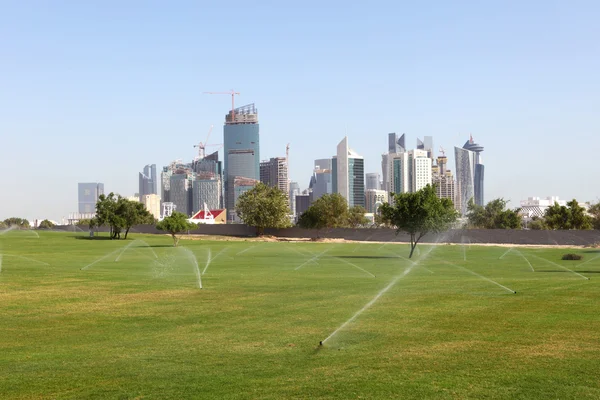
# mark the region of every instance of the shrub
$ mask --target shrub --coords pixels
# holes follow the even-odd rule
[[[577,254],[569,253],[568,254],[564,254],[562,257],[562,260],[581,260],[582,258],[582,256]]]

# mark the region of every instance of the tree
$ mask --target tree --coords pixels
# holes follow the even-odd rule
[[[170,216],[166,217],[156,225],[157,229],[170,233],[174,241],[174,247],[177,247],[179,240],[178,234],[189,230],[197,227],[197,225],[188,221],[188,217],[184,214],[179,212],[174,211]]]
[[[569,208],[565,206],[560,206],[556,201],[553,205],[547,208],[544,215],[544,219],[549,229],[554,230],[560,229],[562,230],[566,230],[571,228],[571,217]]]
[[[392,205],[384,203],[380,208],[383,218],[396,228],[396,235],[400,232],[405,232],[410,235],[410,251],[409,258],[411,258],[418,243],[427,233],[435,233],[446,231],[455,222],[458,215],[451,200],[446,198],[438,198],[433,186],[429,185],[417,192],[396,194]]]
[[[544,230],[548,229],[544,219],[534,215],[528,225],[530,230]]]
[[[56,225],[50,221],[46,219],[45,219],[39,223],[38,228],[39,229],[51,229]]]
[[[147,223],[149,224],[154,222],[154,218],[145,207],[142,203],[119,197],[116,206],[116,215],[123,219],[120,221],[122,226],[125,230],[125,234],[124,239],[127,239],[128,232],[133,225]]]
[[[325,194],[315,201],[300,217],[297,224],[302,228],[320,230],[324,228],[338,228],[347,226],[348,222],[348,207],[346,199],[337,192],[332,194]]]
[[[590,217],[586,214],[586,210],[584,207],[580,206],[576,199],[574,199],[567,203],[568,208],[569,206],[571,221],[571,229],[586,230],[592,229],[592,221]]]
[[[521,229],[521,219],[519,215],[520,210],[519,208],[512,210],[506,208],[508,201],[501,198],[498,198],[487,203],[485,207],[475,204],[472,199],[470,199],[467,207],[467,216],[470,226],[477,228],[490,229]]]
[[[28,220],[26,219],[16,217],[12,217],[4,220],[4,224],[8,227],[16,226],[17,227],[23,229],[28,229],[30,228],[30,224]]]
[[[255,227],[258,235],[263,235],[265,228],[284,228],[290,226],[289,213],[290,213],[287,196],[279,188],[270,187],[262,183],[258,183],[255,187],[241,195],[238,200],[236,206],[236,210],[241,219],[248,225]]]
[[[0,221],[0,229],[4,229],[8,227],[8,226],[4,221]]]
[[[348,219],[347,223],[350,228],[356,228],[367,225],[370,221],[364,216],[367,211],[364,207],[360,206],[352,206],[348,211]]]
[[[589,213],[593,229],[600,229],[600,202],[593,204],[589,207],[588,212]]]

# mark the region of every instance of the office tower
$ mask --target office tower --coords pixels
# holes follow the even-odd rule
[[[379,190],[380,188],[380,174],[378,173],[367,173],[366,176],[366,190]]]
[[[291,208],[291,215],[296,218],[296,201],[295,199],[298,194],[300,194],[300,188],[298,182],[290,182],[290,189],[289,196]]]
[[[181,173],[179,174],[170,175],[170,201],[175,205],[175,211],[182,213],[188,216],[191,216],[193,212],[192,208],[192,196],[189,194],[192,187],[193,175],[186,173]]]
[[[370,189],[365,190],[365,207],[368,213],[373,213],[373,214],[377,213],[377,209],[384,203],[388,203],[388,192],[382,190]]]
[[[480,153],[484,151],[484,147],[474,142],[474,141],[471,135],[469,139],[464,145],[463,148],[475,153],[474,162],[474,200],[475,204],[479,205],[484,206],[484,167],[482,158]]]
[[[458,192],[457,199],[460,204],[460,211],[462,215],[466,215],[469,200],[472,199],[478,205],[484,205],[484,166],[480,154],[484,148],[473,141],[472,136],[463,147],[455,147],[456,177],[456,184]]]
[[[431,158],[427,157],[427,151],[415,149],[406,152],[393,155],[390,154],[390,174],[391,178],[389,192],[395,193],[414,192],[419,190],[432,183],[432,162]]]
[[[246,179],[245,183],[252,182],[258,182],[260,178],[259,165],[260,156],[259,149],[259,128],[257,110],[254,104],[251,104],[235,109],[233,114],[231,110],[226,116],[224,128],[224,169],[225,191],[225,201],[228,214],[228,220],[231,220],[235,209],[236,194],[235,193],[235,180]]]
[[[400,153],[406,151],[405,138],[405,134],[403,133],[398,139],[398,135],[395,133],[389,133],[388,136],[388,153]]]
[[[423,141],[417,138],[417,149],[420,150],[424,150],[428,153],[427,154],[428,157],[433,159],[433,137],[431,136],[424,136],[424,137]]]
[[[453,203],[456,210],[460,210],[459,202],[457,202],[457,197],[456,184],[452,172],[446,168],[447,164],[447,158],[443,152],[437,159],[437,165],[432,168],[432,182],[435,186],[437,196],[440,198],[449,198]]]
[[[310,180],[309,189],[312,193],[311,202],[312,203],[325,194],[329,194],[333,193],[332,159],[319,159],[314,161],[314,168],[313,175]]]
[[[143,196],[149,194],[158,194],[157,187],[157,176],[156,163],[151,165],[147,165],[143,168],[143,172],[139,173],[139,201],[141,202]]]
[[[277,188],[287,195],[288,187],[288,172],[287,159],[284,157],[276,157],[269,160],[260,162],[260,181],[268,186]]]
[[[349,207],[358,206],[364,206],[364,161],[363,157],[359,155],[348,147],[348,140],[346,136],[337,146],[337,155],[332,158],[332,185],[333,191],[341,194],[348,202]]]
[[[310,195],[308,194],[297,194],[295,197],[295,205],[297,216],[298,219],[309,207],[310,205]]]
[[[192,194],[193,212],[196,213],[204,208],[205,203],[209,210],[217,210],[222,208],[221,203],[222,183],[220,179],[212,178],[214,179],[198,179],[198,178],[192,181]]]
[[[100,195],[104,194],[104,187],[103,183],[78,183],[78,212],[81,214],[94,214],[96,209],[96,204]]]

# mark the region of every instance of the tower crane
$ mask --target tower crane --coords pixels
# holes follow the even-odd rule
[[[440,151],[443,157],[444,156],[445,158],[445,150],[441,145],[440,147]]]
[[[232,107],[231,111],[232,115],[232,123],[234,120],[235,115],[234,96],[236,95],[240,95],[240,93],[239,92],[235,92],[232,88],[230,91],[224,92],[204,92],[202,93],[209,94],[224,94],[231,95]]]
[[[199,144],[192,146],[198,148],[198,159],[204,159],[206,155],[205,150],[207,146],[222,146],[222,144],[208,144],[208,140],[213,129],[214,125],[211,125],[208,133],[205,142],[199,142]]]

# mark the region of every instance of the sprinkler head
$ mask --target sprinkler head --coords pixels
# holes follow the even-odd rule
[[[513,290],[513,294],[516,294],[518,292],[514,291]]]
[[[322,346],[323,344],[322,340],[321,342],[320,340],[319,345]]]

